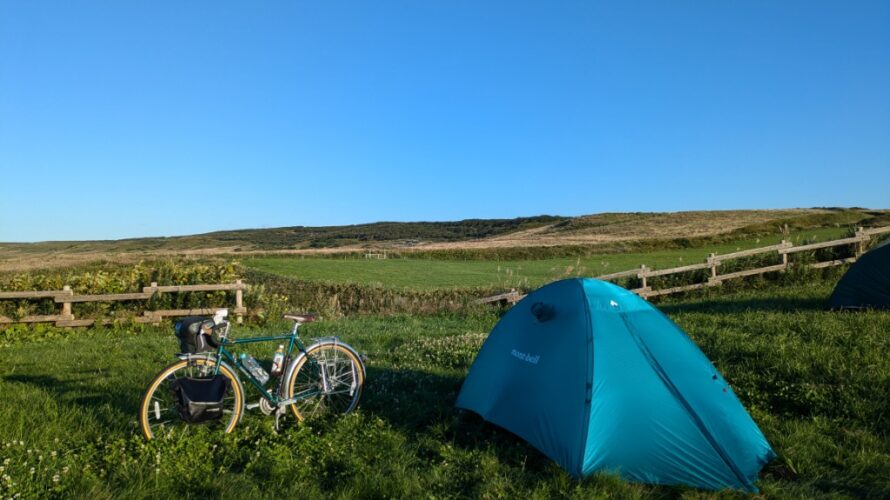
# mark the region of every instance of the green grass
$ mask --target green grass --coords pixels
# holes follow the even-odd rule
[[[452,406],[463,378],[486,333],[498,319],[493,315],[362,317],[307,325],[306,336],[339,335],[368,355],[368,385],[358,412],[341,419],[297,425],[290,419],[277,435],[270,419],[250,412],[231,436],[197,434],[191,439],[169,439],[144,443],[137,433],[136,410],[141,394],[154,373],[170,361],[177,344],[169,331],[148,328],[137,332],[102,330],[11,329],[0,332],[0,496],[121,498],[322,496],[335,497],[517,497],[521,498],[666,497],[700,498],[711,494],[690,489],[631,484],[606,475],[577,481],[519,439],[470,415],[458,415]],[[890,486],[890,312],[838,313],[821,309],[832,283],[720,294],[719,290],[693,297],[666,300],[658,305],[685,329],[720,369],[781,457],[766,467],[758,484],[769,498],[888,498]]]
[[[530,260],[470,260],[464,261],[403,258],[380,260],[351,257],[345,258],[267,257],[245,259],[244,264],[257,270],[308,281],[322,281],[342,283],[377,284],[388,287],[416,289],[531,286],[535,287],[556,279],[572,276],[593,276],[635,268],[643,264],[657,269],[703,262],[710,252],[726,253],[779,243],[781,236],[737,240],[733,242],[686,249],[604,254],[577,258],[561,258]],[[846,228],[822,228],[793,233],[788,240],[798,243],[807,240],[825,241],[842,237]]]

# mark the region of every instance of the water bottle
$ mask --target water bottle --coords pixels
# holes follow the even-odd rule
[[[275,377],[279,376],[282,374],[284,366],[284,345],[279,345],[273,357],[271,371],[271,375]]]
[[[265,385],[269,378],[268,373],[263,369],[255,358],[245,353],[240,353],[240,359],[241,365],[248,370],[248,371],[261,385]]]

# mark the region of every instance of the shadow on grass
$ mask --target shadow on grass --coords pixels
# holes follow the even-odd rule
[[[363,412],[378,416],[401,433],[417,447],[417,455],[423,460],[435,463],[452,459],[442,455],[442,443],[470,452],[470,457],[477,457],[484,453],[494,454],[500,463],[520,472],[523,478],[543,478],[564,475],[565,484],[587,485],[595,491],[608,491],[611,484],[625,485],[623,481],[615,476],[596,474],[580,480],[572,479],[553,461],[521,438],[507,430],[485,421],[473,412],[456,408],[454,404],[464,379],[463,373],[434,373],[418,369],[368,367],[368,380],[361,407]],[[452,486],[460,496],[475,497],[480,495],[478,477],[468,473],[462,482]],[[687,488],[670,486],[644,485],[644,490],[650,498],[674,498]]]
[[[90,420],[98,422],[105,429],[120,428],[133,420],[138,411],[139,397],[135,397],[133,388],[125,386],[99,387],[89,383],[96,378],[95,372],[80,374],[68,372],[70,376],[64,379],[52,375],[38,374],[33,375],[19,374],[7,375],[3,377],[4,382],[15,384],[23,384],[46,393],[58,404],[78,407],[80,414],[87,415]]]
[[[396,368],[368,367],[368,379],[361,406],[363,412],[379,417],[401,433],[417,448],[418,456],[431,462],[444,460],[440,450],[443,442],[469,452],[494,454],[501,463],[535,477],[550,477],[559,469],[554,462],[520,438],[506,430],[487,422],[474,413],[457,409],[454,404],[464,379],[464,370],[431,371],[415,368]],[[858,497],[874,496],[877,490],[874,485],[862,484],[842,476],[814,481],[812,477],[801,477],[782,460],[775,460],[760,475],[766,481],[777,481],[788,487],[812,488],[824,492],[839,492]],[[651,485],[645,490],[647,495],[673,497],[685,489]],[[461,493],[471,496],[476,492],[475,485],[467,483],[459,486]],[[595,484],[604,479],[595,476],[582,480],[580,484]],[[879,436],[884,435],[880,424],[870,431]],[[880,401],[889,401],[879,390],[874,396]],[[798,419],[804,413],[796,413],[785,418]],[[882,412],[875,408],[876,416]]]
[[[473,412],[458,409],[454,405],[464,379],[464,374],[437,373],[415,369],[402,368],[398,369],[368,367],[368,380],[361,405],[363,411],[379,417],[420,446],[420,452],[424,455],[424,444],[431,436],[438,442],[444,441],[467,450],[486,450],[494,452],[502,462],[531,470],[542,470],[552,464],[550,460],[523,440],[508,431],[487,422]],[[425,453],[438,454],[435,450],[429,449]]]
[[[778,297],[776,298],[763,298],[741,299],[737,298],[717,299],[712,299],[700,301],[675,303],[654,303],[656,307],[666,314],[683,313],[739,313],[752,311],[763,312],[773,312],[828,311],[827,298],[800,298]]]

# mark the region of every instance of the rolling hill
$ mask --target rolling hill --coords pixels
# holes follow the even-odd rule
[[[538,247],[595,247],[607,252],[612,245],[645,242],[648,247],[657,247],[660,241],[692,245],[697,240],[729,239],[778,234],[784,231],[829,227],[866,226],[890,224],[890,211],[852,208],[813,208],[807,209],[707,211],[660,213],[608,213],[571,217],[545,215],[510,219],[473,219],[451,222],[382,222],[344,226],[311,227],[301,226],[223,231],[187,236],[142,238],[99,241],[59,241],[32,243],[0,243],[0,270],[22,269],[69,264],[99,259],[127,260],[149,256],[278,253],[320,254],[357,251],[369,248],[418,251],[469,250]]]

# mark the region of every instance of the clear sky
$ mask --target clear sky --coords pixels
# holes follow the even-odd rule
[[[185,234],[232,228],[346,224],[382,220],[447,220],[548,214],[573,215],[599,212],[821,206],[890,207],[890,1],[861,1],[432,1],[205,2],[0,0],[0,241],[94,239]]]

